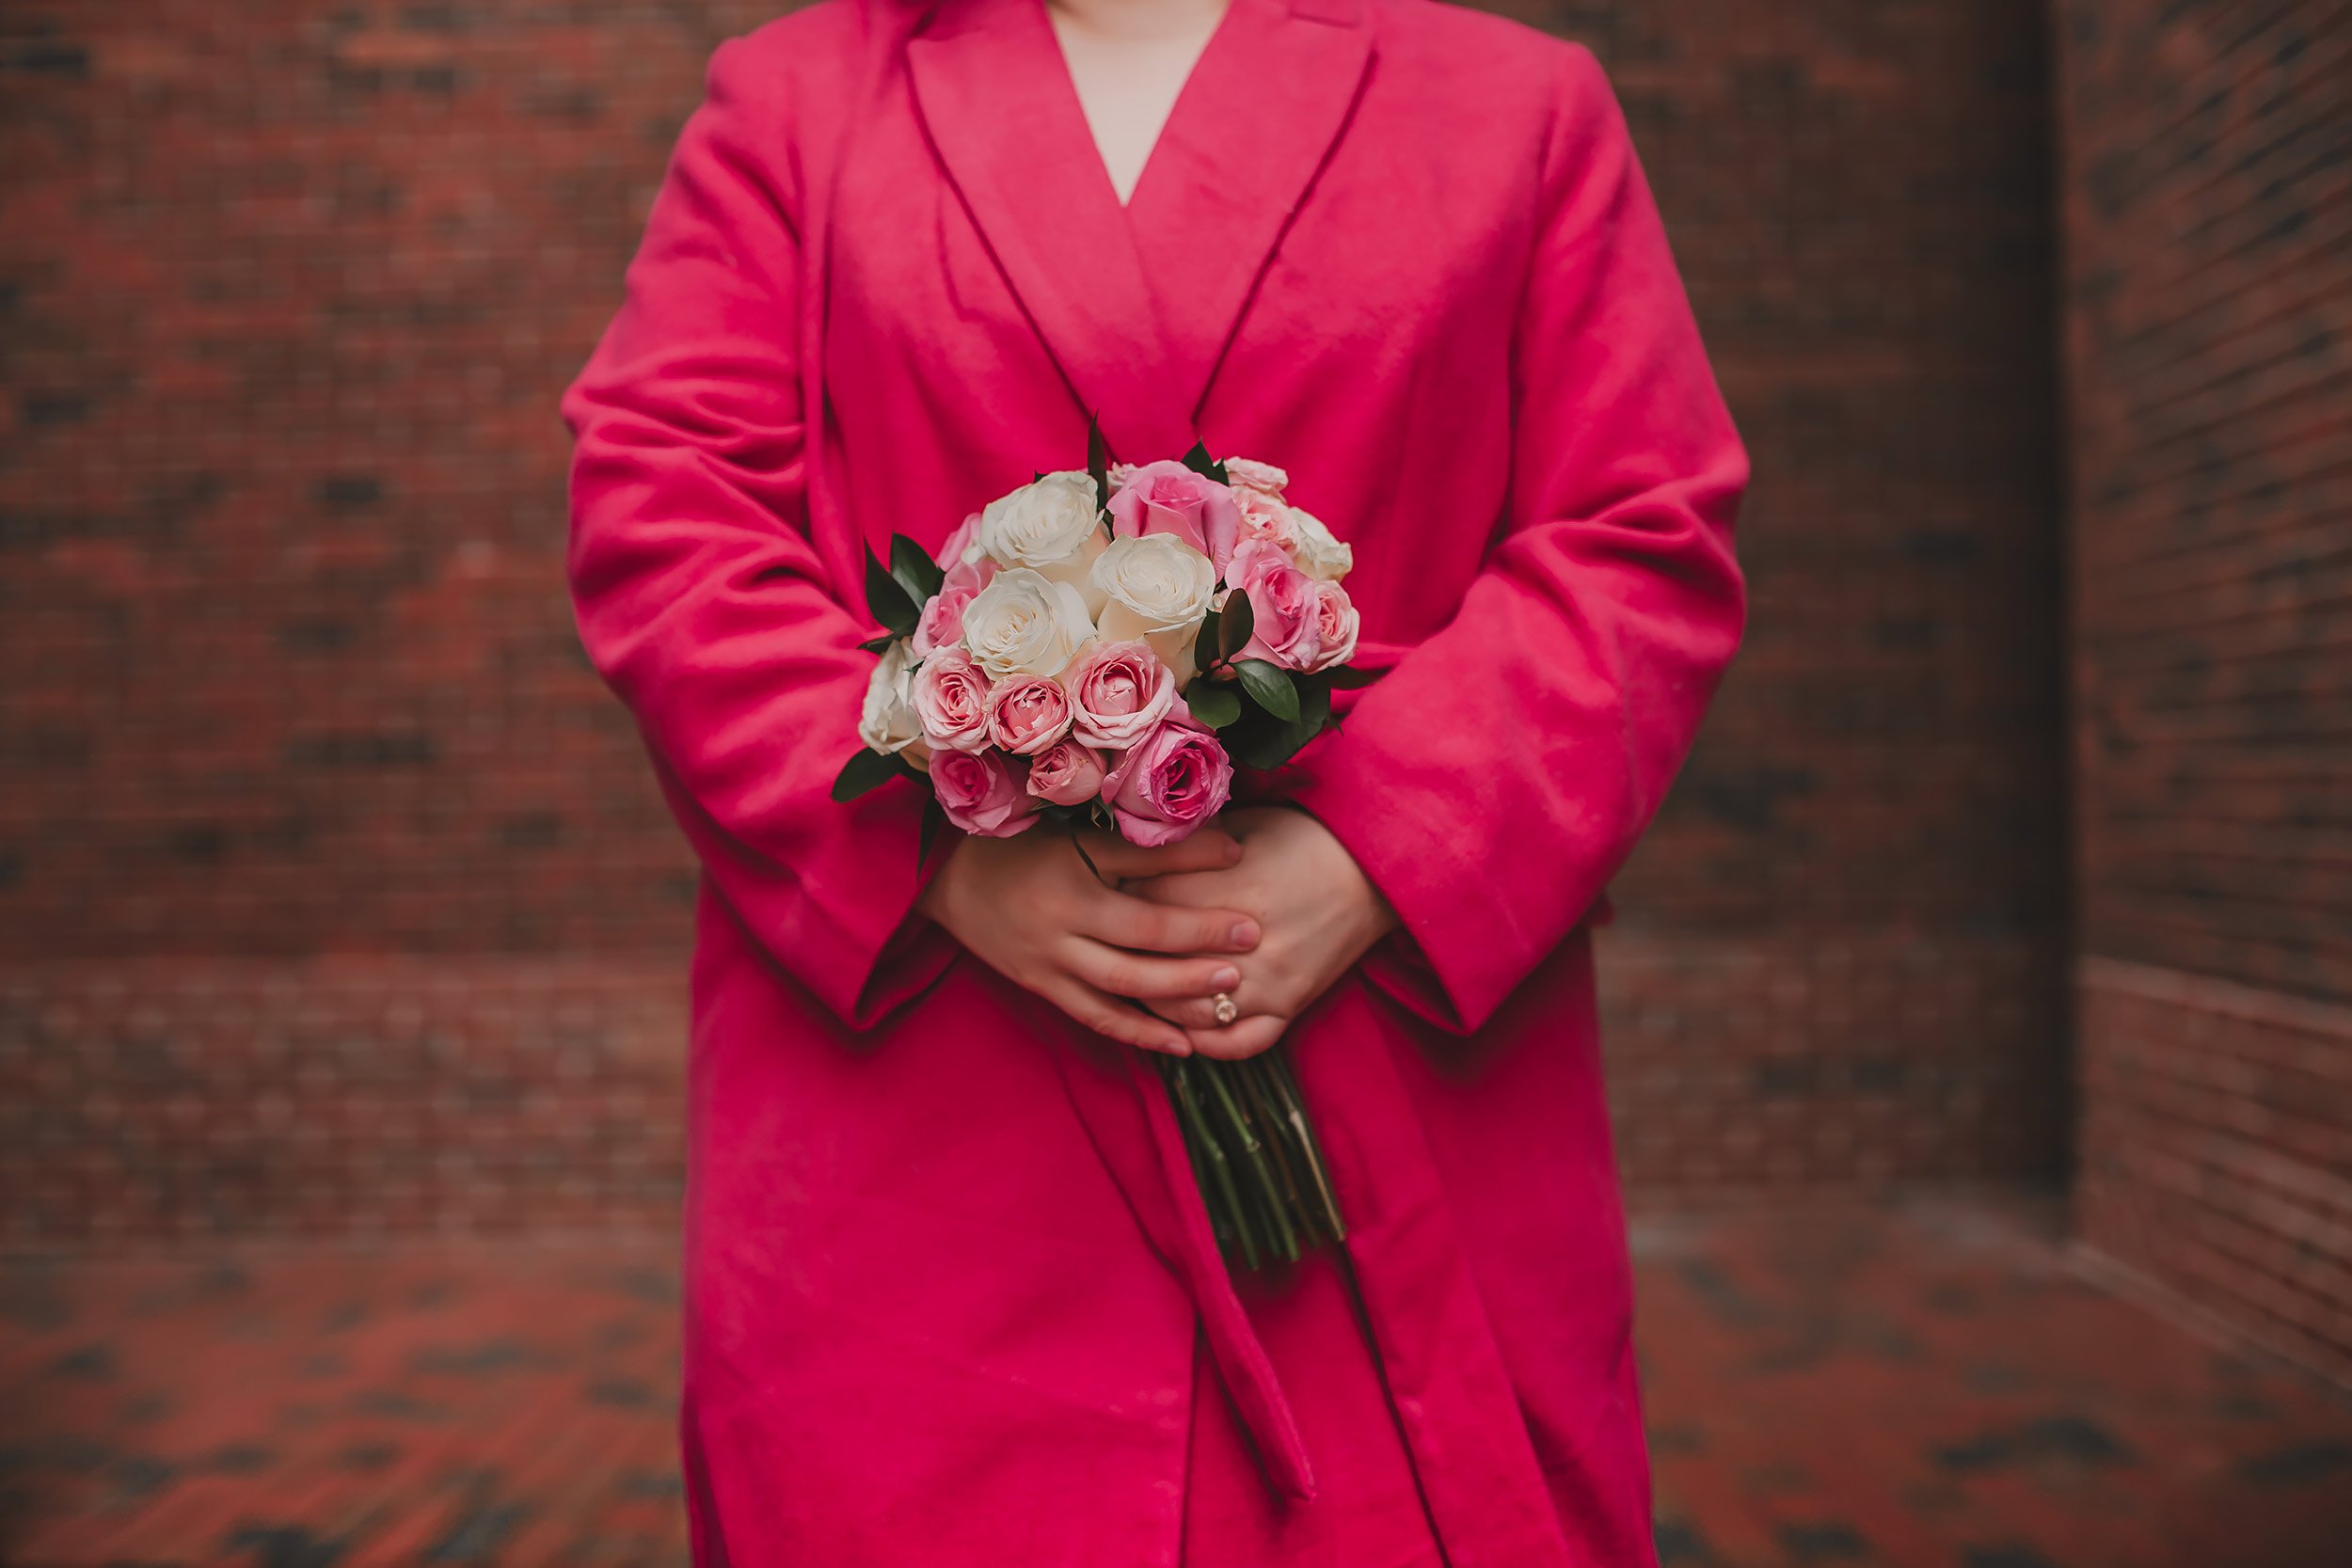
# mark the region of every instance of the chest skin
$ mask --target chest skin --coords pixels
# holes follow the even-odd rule
[[[1048,7],[1048,13],[1093,139],[1118,199],[1123,204],[1129,198],[1181,90],[1225,12],[1225,0],[1159,0],[1142,5]]]

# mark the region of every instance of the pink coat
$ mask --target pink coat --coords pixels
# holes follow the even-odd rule
[[[1176,1561],[1197,1332],[1276,1490],[1311,1497],[1317,1465],[1279,1374],[1228,1282],[1149,1064],[1000,979],[916,915],[916,787],[832,801],[870,670],[860,560],[898,530],[935,544],[984,499],[1082,456],[1089,409],[1122,459],[1171,456],[1194,441],[1285,466],[1294,498],[1354,544],[1367,661],[1395,666],[1272,786],[1327,823],[1398,910],[1404,927],[1295,1026],[1290,1041],[1354,1231],[1348,1246],[1414,1467],[1454,1568],[1650,1560],[1625,1238],[1599,1071],[1588,926],[1677,768],[1743,625],[1730,531],[1747,474],[1617,103],[1591,53],[1500,19],[1422,0],[1233,0],[1123,212],[1107,182],[1039,0],[828,0],[722,48],[655,206],[621,311],[564,404],[577,438],[570,568],[586,648],[639,720],[662,784],[705,867],[693,978],[683,1441],[705,1560],[1119,1567]]]

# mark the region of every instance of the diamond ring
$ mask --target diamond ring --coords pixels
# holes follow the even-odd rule
[[[1216,1022],[1220,1027],[1229,1026],[1237,1021],[1239,1014],[1237,1005],[1229,993],[1219,991],[1213,996],[1214,1015]]]

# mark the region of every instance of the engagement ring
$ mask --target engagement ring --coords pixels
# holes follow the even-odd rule
[[[1214,995],[1215,1018],[1219,1026],[1229,1026],[1235,1022],[1239,1015],[1237,1006],[1230,994],[1220,991]]]

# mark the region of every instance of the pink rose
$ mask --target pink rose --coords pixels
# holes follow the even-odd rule
[[[1224,807],[1230,797],[1232,770],[1231,761],[1213,732],[1185,717],[1172,717],[1121,757],[1117,767],[1104,780],[1102,790],[1121,837],[1141,847],[1158,847],[1186,837]]]
[[[987,696],[987,726],[990,738],[1006,752],[1032,756],[1061,739],[1068,732],[1073,719],[1069,698],[1059,684],[1052,678],[1016,673],[998,683]]]
[[[1301,671],[1315,668],[1319,631],[1316,580],[1306,575],[1283,548],[1263,539],[1251,539],[1236,546],[1227,579],[1230,585],[1247,594],[1252,612],[1253,633],[1240,657],[1265,660],[1285,668]]]
[[[927,740],[934,749],[976,752],[988,746],[987,712],[990,683],[988,677],[960,647],[948,646],[924,658],[913,675],[910,700]]]
[[[1291,518],[1291,508],[1267,493],[1252,488],[1237,488],[1234,493],[1240,515],[1240,540],[1262,539],[1278,545],[1287,553],[1295,547],[1297,538]]]
[[[1026,782],[1027,792],[1056,805],[1079,805],[1098,795],[1106,774],[1103,755],[1073,739],[1065,738],[1038,752],[1031,761]]]
[[[982,557],[975,562],[950,566],[940,590],[923,608],[911,641],[914,654],[920,658],[961,641],[964,610],[999,570],[994,561]]]
[[[1160,461],[1137,467],[1108,501],[1115,537],[1132,537],[1170,532],[1209,557],[1221,574],[1239,536],[1240,513],[1232,491],[1174,461]]]
[[[966,517],[943,544],[934,557],[934,562],[944,569],[951,569],[977,556],[977,542],[981,515],[976,512]]]
[[[1311,669],[1322,672],[1346,663],[1356,653],[1359,632],[1359,618],[1345,591],[1335,582],[1316,581],[1314,613],[1317,648]]]
[[[1096,641],[1087,646],[1062,675],[1070,698],[1075,736],[1086,744],[1114,750],[1135,745],[1165,719],[1176,705],[1175,676],[1144,641]]]
[[[1041,802],[1025,789],[1021,762],[992,750],[977,752],[948,752],[935,754],[930,774],[934,792],[950,824],[966,833],[997,838],[1013,837],[1035,824]]]

